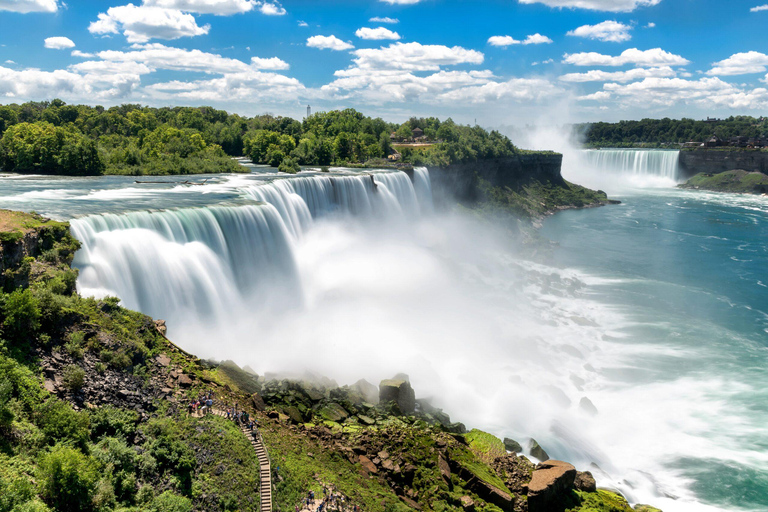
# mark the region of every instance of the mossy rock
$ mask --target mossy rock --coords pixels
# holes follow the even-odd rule
[[[581,491],[575,491],[575,494],[580,504],[572,508],[566,509],[566,512],[634,512],[627,501],[624,497],[616,493],[598,488],[597,492],[589,493]]]
[[[506,455],[506,450],[503,442],[499,439],[491,434],[482,431],[477,429],[473,429],[468,433],[465,436],[470,448],[480,460],[490,463],[497,458]]]
[[[335,422],[337,423],[342,421],[349,417],[349,413],[340,405],[336,403],[329,403],[320,408],[318,412],[321,417],[325,420]]]
[[[653,507],[649,505],[641,504],[637,504],[634,508],[634,512],[662,512],[660,509]]]

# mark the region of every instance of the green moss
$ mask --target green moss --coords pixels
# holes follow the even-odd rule
[[[591,493],[580,491],[574,491],[575,495],[575,499],[579,504],[566,510],[566,512],[634,512],[628,502],[621,495],[608,491],[599,489],[597,492]]]
[[[491,434],[476,429],[474,429],[464,435],[471,449],[479,459],[489,464],[498,457],[504,456],[506,453],[503,442],[499,439]]]

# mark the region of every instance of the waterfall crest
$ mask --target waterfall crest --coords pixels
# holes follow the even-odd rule
[[[671,180],[676,180],[678,175],[678,167],[679,151],[663,150],[639,150],[617,149],[583,150],[582,155],[586,164],[604,172],[612,173],[659,177]]]

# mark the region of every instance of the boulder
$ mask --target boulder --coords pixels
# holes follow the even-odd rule
[[[180,374],[177,381],[178,385],[182,387],[190,387],[193,383],[192,379],[189,375],[185,374]]]
[[[548,460],[537,465],[528,488],[528,502],[529,512],[548,512],[560,509],[574,487],[574,483],[577,475],[576,469],[570,463],[554,460]]]
[[[376,420],[365,415],[358,415],[358,419],[360,423],[370,426],[370,425],[374,425],[376,422]]]
[[[251,395],[252,401],[252,403],[255,409],[262,412],[266,409],[266,404],[262,397],[257,393],[255,393]]]
[[[541,461],[545,461],[550,459],[549,455],[546,452],[539,444],[535,439],[531,438],[528,444],[528,447],[530,455]]]
[[[171,362],[171,358],[165,354],[159,354],[155,359],[155,360],[159,365],[163,367],[167,367],[169,366]]]
[[[451,470],[449,465],[447,461],[440,455],[438,455],[438,466],[441,476],[447,485],[448,484],[451,488]]]
[[[474,512],[475,510],[475,505],[474,501],[471,497],[467,496],[464,496],[460,498],[460,502],[462,507],[465,512]]]
[[[165,336],[167,333],[167,328],[165,320],[157,319],[159,320],[155,320],[155,326],[157,330],[161,335]]]
[[[523,452],[522,446],[516,441],[512,439],[508,438],[504,438],[503,442],[506,450],[510,452],[519,453]]]
[[[365,471],[369,473],[374,474],[378,473],[378,470],[371,460],[367,457],[363,455],[359,455],[359,461]]]
[[[304,417],[296,406],[287,406],[283,408],[283,413],[289,417],[291,421],[298,424],[304,422]]]
[[[360,394],[364,398],[365,402],[373,404],[377,404],[379,399],[379,392],[376,386],[364,379],[361,379],[354,383],[351,387]]]
[[[410,384],[407,380],[399,379],[389,379],[381,381],[379,388],[379,401],[384,403],[395,401],[403,414],[412,414],[415,410],[415,394]]]
[[[577,472],[577,474],[574,483],[576,489],[581,491],[588,492],[596,492],[596,482],[592,474],[588,471],[584,472]]]
[[[336,403],[332,402],[325,405],[319,411],[320,416],[325,420],[336,422],[340,422],[344,420],[349,417],[349,413],[340,405]]]

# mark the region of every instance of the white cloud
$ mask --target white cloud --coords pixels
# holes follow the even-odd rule
[[[154,38],[170,40],[184,37],[208,34],[211,25],[198,26],[194,17],[190,14],[183,13],[179,10],[148,6],[135,6],[129,3],[128,5],[108,8],[107,13],[99,13],[97,21],[91,23],[88,29],[93,34],[104,34],[117,33],[121,30],[129,42],[142,43]]]
[[[71,56],[76,57],[89,58],[93,58],[95,55],[92,53],[88,53],[77,50],[73,50],[71,53]]]
[[[661,2],[661,0],[518,0],[522,4],[531,4],[540,3],[555,8],[569,8],[573,9],[577,8],[591,10],[614,12],[630,12],[640,7],[653,6]]]
[[[373,28],[364,27],[357,30],[355,34],[358,38],[369,40],[399,40],[401,36],[397,33],[383,27]]]
[[[604,101],[610,99],[611,95],[609,92],[603,91],[598,91],[594,93],[587,95],[577,97],[576,99],[582,101]]]
[[[507,100],[522,101],[538,101],[560,95],[563,91],[547,80],[539,78],[514,78],[504,82],[490,82],[483,85],[466,87],[440,94],[437,99],[447,102],[485,103],[489,101]]]
[[[649,68],[636,68],[625,71],[610,72],[599,70],[593,70],[583,73],[571,73],[560,76],[559,80],[565,82],[576,82],[576,83],[597,81],[602,82],[625,82],[642,79],[650,77],[672,77],[676,76],[676,72],[669,66]]]
[[[58,37],[50,37],[45,39],[44,44],[44,48],[55,49],[65,49],[72,48],[76,46],[74,42],[70,39],[66,37],[56,36]]]
[[[653,22],[649,22],[646,26],[645,24],[645,28],[652,28],[656,27],[656,24]]]
[[[630,40],[632,35],[628,34],[632,27],[616,21],[609,20],[593,25],[584,25],[568,32],[566,35],[586,38],[608,42],[621,42]]]
[[[56,97],[69,94],[79,97],[85,97],[92,93],[90,85],[84,81],[82,75],[64,70],[58,70],[50,72],[33,69],[27,69],[18,71],[0,66],[0,97],[13,98],[37,98]]]
[[[161,69],[180,71],[201,72],[209,74],[221,74],[245,72],[255,69],[240,60],[228,58],[194,49],[190,50],[166,46],[158,43],[142,45],[133,45],[133,51],[103,51],[96,54],[99,58],[106,61],[125,62],[135,62],[145,64],[152,70]]]
[[[419,3],[422,0],[379,0],[382,2],[387,3],[391,5],[411,5]]]
[[[374,17],[369,19],[369,22],[374,23],[380,23],[395,24],[399,23],[399,19],[387,17]]]
[[[0,11],[9,11],[21,13],[40,12],[46,12],[50,13],[57,12],[59,5],[58,0],[0,0]]]
[[[253,0],[143,0],[143,4],[147,6],[152,6],[189,12],[204,14],[210,14],[226,16],[251,11],[261,3]]]
[[[463,64],[481,64],[484,60],[484,55],[480,52],[463,48],[458,46],[450,47],[439,45],[423,45],[416,42],[410,43],[394,43],[388,46],[377,49],[360,49],[353,52],[356,57],[354,61],[357,67],[364,69],[396,69],[416,71],[437,71],[441,66]]]
[[[316,35],[318,36],[313,36],[307,39],[306,46],[321,49],[330,49],[336,51],[341,51],[355,48],[352,44],[345,42],[333,35],[329,36]]]
[[[619,98],[623,104],[640,107],[668,107],[679,103],[695,105],[707,109],[718,108],[741,109],[763,109],[768,108],[768,89],[763,88],[747,89],[741,89],[714,76],[697,80],[686,80],[679,78],[647,78],[642,81],[624,85],[610,83],[604,85],[604,90]]]
[[[548,37],[537,33],[532,35],[528,35],[524,40],[517,40],[512,37],[507,35],[503,36],[493,36],[488,39],[488,44],[495,46],[501,46],[503,47],[520,44],[524,45],[535,44],[548,44],[554,42]]]
[[[302,20],[298,21],[298,26],[302,27],[306,27],[310,26],[304,21],[300,21]]]
[[[16,62],[12,60],[8,59],[10,60],[6,60],[5,63],[6,64],[12,65],[16,64]]]
[[[665,51],[660,48],[651,49],[642,51],[635,48],[631,48],[624,51],[618,56],[613,56],[605,55],[594,52],[585,52],[573,54],[564,54],[563,63],[581,66],[613,66],[634,65],[638,67],[671,66],[683,66],[690,63],[688,60],[680,56]]]
[[[767,11],[768,9],[768,4],[764,4],[766,5],[757,6],[750,9],[750,12],[754,12]]]
[[[289,64],[282,60],[277,57],[267,58],[251,57],[251,66],[256,69],[267,70],[286,70],[290,68]]]
[[[765,72],[768,66],[768,55],[754,51],[735,54],[728,58],[718,62],[713,63],[713,68],[706,73],[709,75],[738,75]]]
[[[266,15],[275,16],[281,16],[286,14],[286,10],[277,2],[273,3],[269,2],[260,2],[259,10],[262,14]]]

